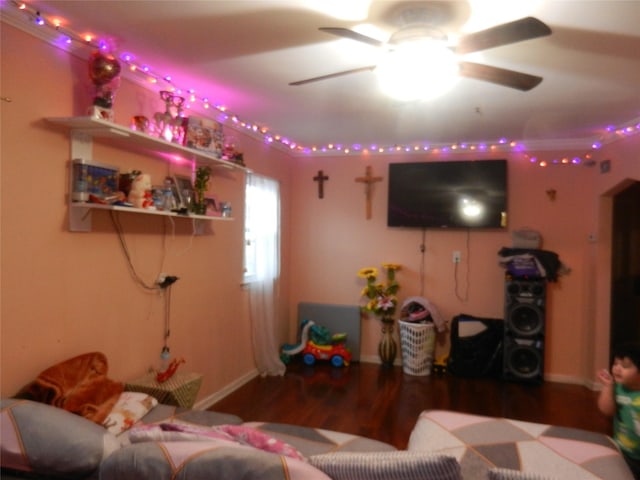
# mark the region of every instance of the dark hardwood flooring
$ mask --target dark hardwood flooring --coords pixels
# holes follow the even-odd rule
[[[450,375],[410,376],[404,374],[401,367],[387,367],[366,363],[355,363],[345,368],[335,368],[326,363],[309,367],[298,361],[292,361],[283,377],[257,377],[215,404],[209,409],[235,414],[247,421],[264,421],[286,423],[340,431],[369,437],[390,443],[401,449],[406,448],[410,433],[421,411],[429,409],[443,409],[474,414],[511,418],[519,420],[585,429],[611,435],[611,422],[600,413],[596,406],[597,393],[583,386],[546,382],[539,384],[513,383],[491,378],[463,378]]]

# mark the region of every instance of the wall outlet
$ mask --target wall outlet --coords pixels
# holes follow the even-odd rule
[[[461,252],[459,251],[453,251],[452,258],[453,263],[457,263],[456,264],[461,262]]]

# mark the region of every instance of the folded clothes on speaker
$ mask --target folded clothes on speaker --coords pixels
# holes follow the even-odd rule
[[[522,278],[545,278],[551,282],[557,281],[558,275],[567,273],[571,270],[561,262],[558,255],[554,252],[542,250],[504,247],[498,252],[499,258],[499,264],[508,270],[512,276]],[[534,263],[538,273],[528,273],[534,271],[531,262]]]

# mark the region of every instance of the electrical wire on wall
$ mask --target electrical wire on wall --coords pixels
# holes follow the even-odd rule
[[[425,285],[425,273],[426,251],[426,228],[422,228],[422,235],[420,247],[421,258],[420,267],[420,296],[424,297]]]
[[[152,284],[147,284],[141,277],[136,270],[132,260],[118,213],[114,211],[110,211],[110,216],[115,230],[130,273],[135,282],[147,292],[158,291],[163,295],[164,307],[163,345],[160,356],[160,372],[165,372],[168,370],[170,357],[169,340],[171,333],[171,327],[170,322],[171,316],[170,312],[171,302],[171,287],[179,278],[175,276],[164,276],[158,275],[157,280]],[[162,269],[166,252],[166,243],[165,239],[167,234],[165,223],[164,229],[162,255],[160,268]],[[175,225],[170,218],[170,220],[175,234]]]
[[[470,283],[469,285],[470,271],[470,229],[467,229],[466,240],[466,253],[465,257],[466,261],[465,290],[464,294],[460,294],[459,289],[458,273],[459,273],[461,262],[454,262],[454,286],[456,298],[465,304],[468,300],[469,296],[469,291]]]
[[[117,212],[112,210],[110,212],[110,217],[115,230],[116,230],[119,242],[127,264],[127,266],[135,282],[143,289],[149,291],[155,291],[159,289],[159,287],[156,283],[149,285],[139,276],[133,264],[126,240],[124,236],[124,232]]]

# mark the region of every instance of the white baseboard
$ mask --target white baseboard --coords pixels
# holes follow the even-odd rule
[[[559,374],[546,374],[544,378],[545,380],[550,382],[570,384],[579,385],[583,386],[592,390],[597,390],[601,389],[601,385],[595,382],[590,379],[585,378]]]
[[[193,409],[198,410],[206,410],[214,404],[233,392],[259,375],[258,369],[254,369],[226,386],[203,399],[199,401],[194,405]]]

